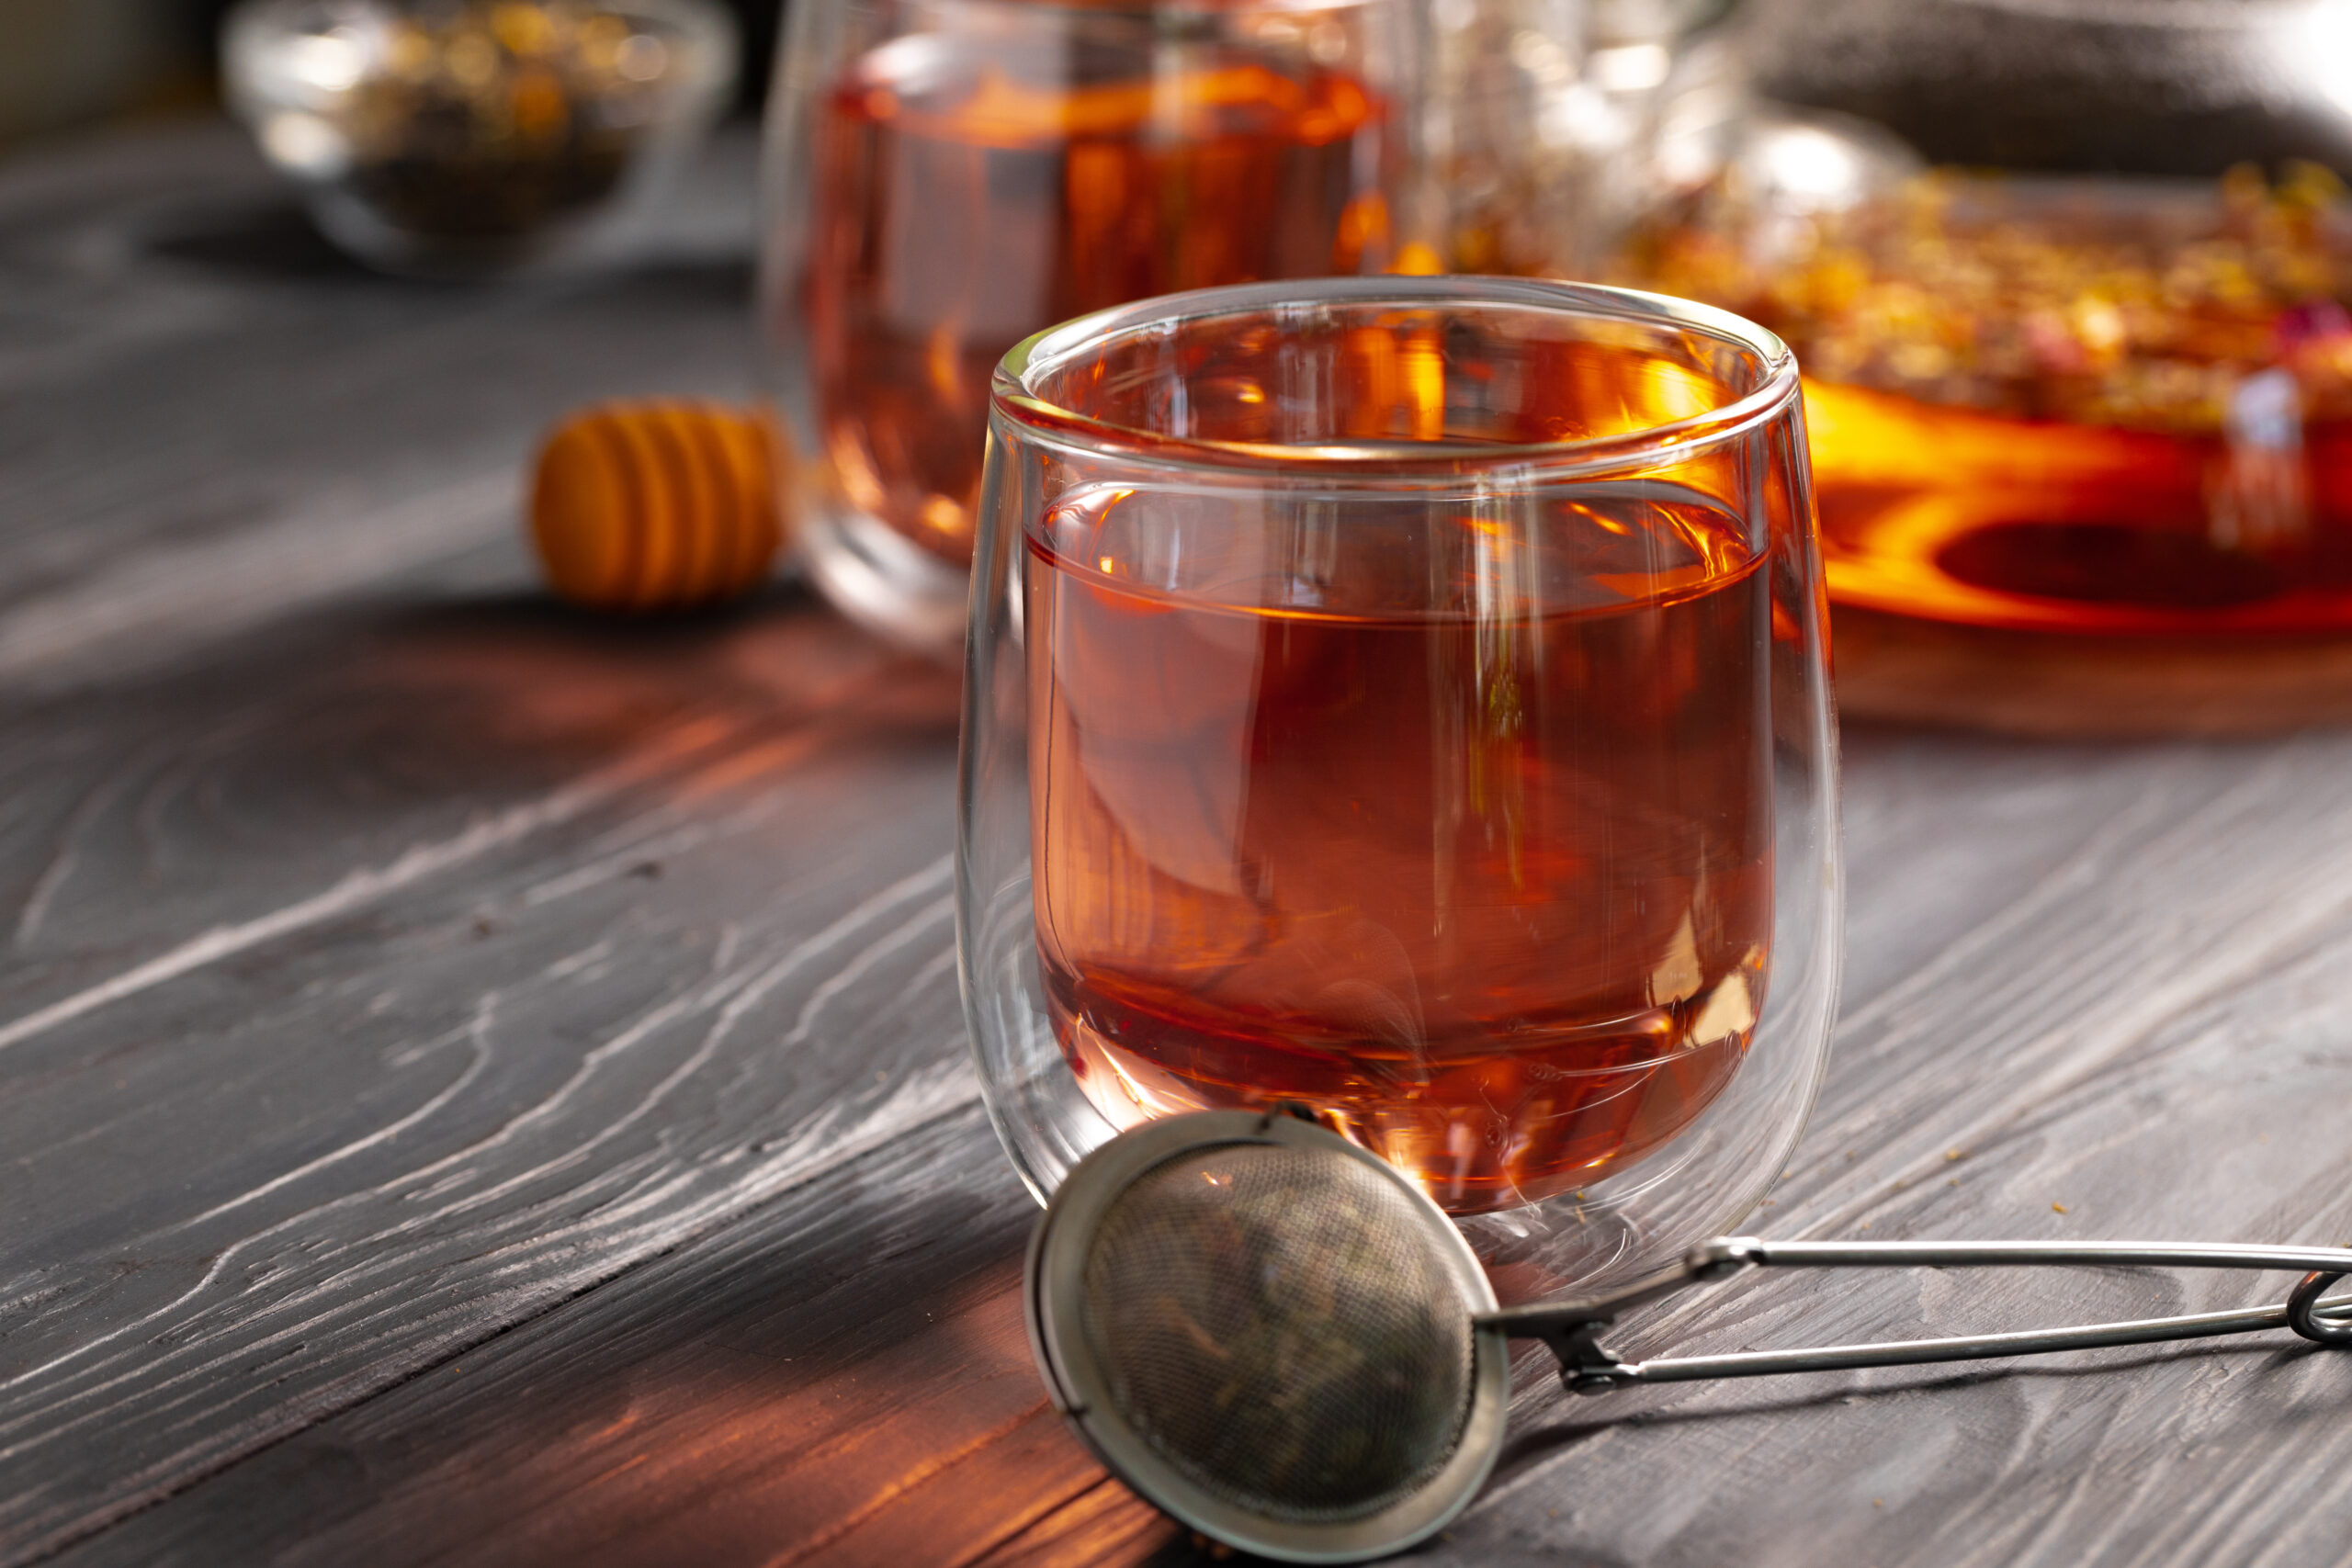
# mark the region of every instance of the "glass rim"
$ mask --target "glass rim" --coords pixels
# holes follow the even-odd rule
[[[1192,470],[1277,472],[1337,480],[1453,479],[1498,467],[1536,467],[1553,474],[1582,475],[1679,461],[1778,417],[1801,393],[1795,355],[1776,333],[1733,312],[1678,298],[1613,286],[1477,275],[1382,275],[1229,285],[1157,297],[1078,317],[1033,334],[1006,353],[991,377],[991,412],[1035,438],[1083,451]],[[1697,333],[1755,355],[1763,378],[1755,389],[1712,410],[1631,431],[1551,441],[1457,446],[1408,440],[1320,446],[1172,435],[1076,412],[1035,394],[1034,380],[1119,336],[1212,317],[1317,304],[1388,305],[1404,310],[1446,307],[1515,308]]]

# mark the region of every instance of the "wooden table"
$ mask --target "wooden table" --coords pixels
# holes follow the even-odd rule
[[[598,623],[544,601],[516,540],[516,489],[535,435],[568,407],[607,394],[746,392],[750,149],[739,139],[705,168],[663,252],[624,277],[516,293],[408,287],[360,275],[311,239],[232,131],[198,125],[18,154],[0,175],[0,1562],[665,1564],[1187,1562],[1200,1551],[1099,1471],[1047,1410],[1023,1337],[1014,1285],[1031,1213],[978,1111],[954,986],[949,875],[953,678],[889,655],[789,588],[732,615],[662,626]],[[2084,745],[1849,729],[1849,962],[1832,1077],[1807,1141],[1756,1227],[1776,1235],[2352,1238],[2352,737]],[[2274,1336],[2199,1348],[1571,1397],[1526,1366],[1498,1479],[1427,1561],[1465,1564],[2335,1564],[2352,1558],[2352,1362]],[[1757,1280],[1651,1314],[1621,1341],[1705,1350],[2233,1306],[2281,1296],[2281,1278],[2117,1274]]]

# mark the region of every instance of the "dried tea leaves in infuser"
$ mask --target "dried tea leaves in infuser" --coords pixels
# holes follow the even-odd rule
[[[1293,1118],[1232,1111],[1147,1122],[1087,1157],[1057,1190],[1030,1247],[1028,1304],[1034,1346],[1057,1404],[1113,1471],[1169,1513],[1221,1541],[1294,1561],[1360,1561],[1424,1539],[1465,1506],[1490,1471],[1500,1438],[1510,1374],[1502,1337],[1475,1328],[1495,1300],[1475,1255],[1442,1213],[1395,1168],[1317,1127]]]

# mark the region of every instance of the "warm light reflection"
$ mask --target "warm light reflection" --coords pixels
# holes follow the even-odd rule
[[[2311,83],[2335,105],[2352,110],[2352,5],[2343,0],[2313,0],[2297,24],[2281,30],[2282,46],[2278,63],[2289,79]]]
[[[1839,602],[1953,621],[2084,631],[2324,630],[2352,626],[2352,209],[2336,176],[2313,165],[2290,165],[2278,184],[2246,167],[2205,188],[1929,175],[1848,210],[1804,211],[1807,157],[1825,189],[1844,177],[1831,165],[1868,151],[1821,130],[1781,135],[1780,207],[1749,212],[1729,198],[1644,235],[1628,261],[1640,282],[1754,316],[1789,340],[1808,373],[1807,406],[1828,581]],[[2352,9],[2315,8],[2312,24],[2352,28]]]

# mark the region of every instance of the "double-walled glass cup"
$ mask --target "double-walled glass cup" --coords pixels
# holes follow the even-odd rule
[[[1029,339],[997,370],[973,577],[960,797],[959,930],[966,1004],[989,1107],[1016,1167],[1041,1196],[1118,1128],[1185,1109],[1291,1104],[1396,1164],[1487,1241],[1536,1262],[1546,1284],[1644,1275],[1741,1217],[1765,1191],[1798,1135],[1823,1067],[1840,945],[1835,745],[1826,677],[1822,588],[1795,363],[1773,336],[1724,312],[1628,292],[1516,279],[1353,278],[1205,290],[1102,312]]]
[[[894,640],[943,652],[961,647],[991,370],[1018,341],[1062,319],[1149,296],[1212,285],[1381,270],[1395,252],[1389,192],[1400,175],[1408,0],[795,0],[781,51],[769,125],[762,318],[773,396],[794,452],[791,503],[810,576],[840,608]]]

